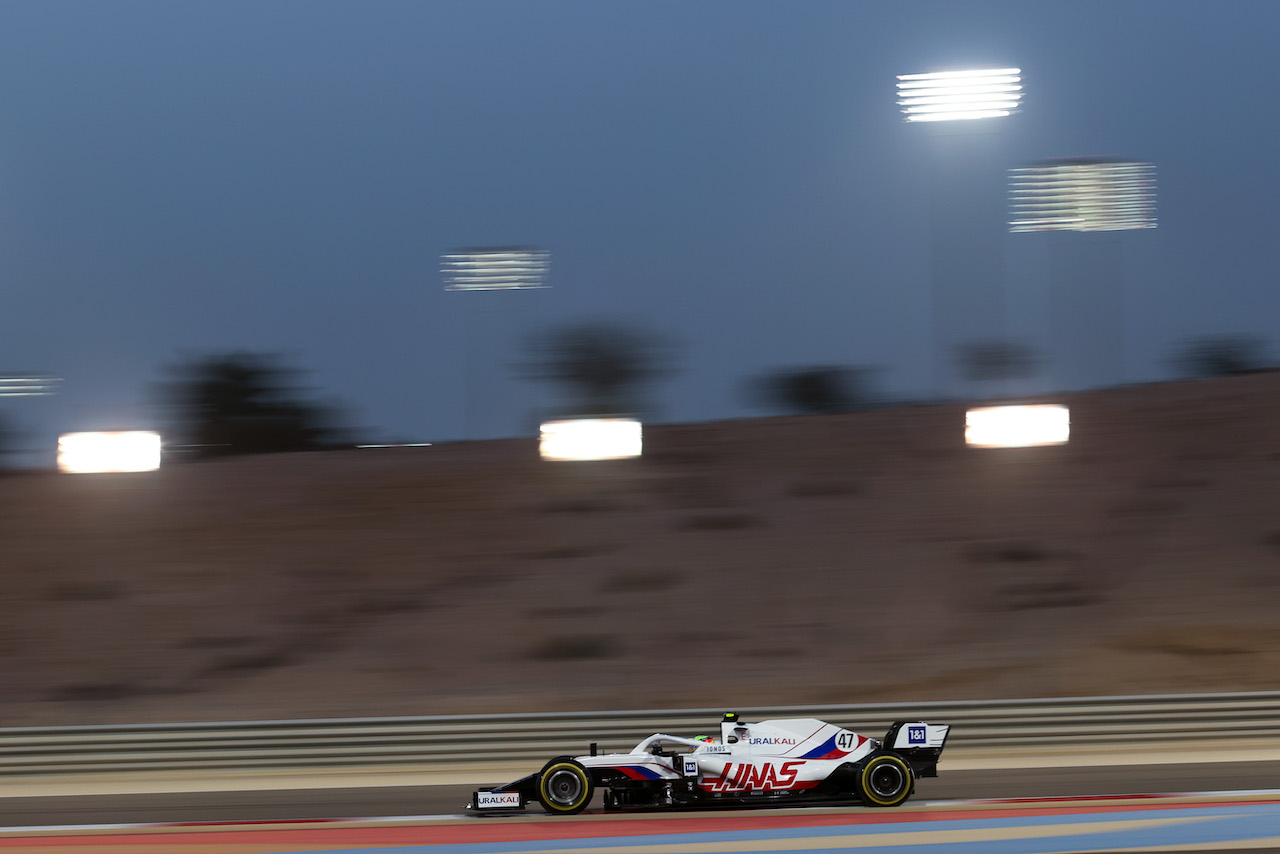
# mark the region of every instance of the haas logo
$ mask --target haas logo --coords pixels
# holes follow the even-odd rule
[[[799,761],[790,761],[776,767],[771,763],[726,763],[722,776],[706,780],[702,788],[712,791],[763,791],[784,790],[792,788],[798,774],[798,768],[804,763]]]

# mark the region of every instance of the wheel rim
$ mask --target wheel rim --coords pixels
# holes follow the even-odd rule
[[[900,792],[903,785],[904,779],[901,769],[891,763],[886,762],[878,765],[872,772],[869,779],[870,787],[876,795],[886,798],[894,796]]]
[[[583,791],[583,782],[579,775],[570,770],[562,769],[552,773],[545,783],[545,789],[552,802],[561,806],[573,806],[580,798]]]

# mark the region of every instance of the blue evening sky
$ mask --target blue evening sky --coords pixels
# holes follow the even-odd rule
[[[531,416],[550,396],[509,378],[523,336],[589,318],[622,319],[679,341],[679,370],[651,391],[656,418],[686,422],[764,413],[743,400],[745,380],[769,369],[815,364],[874,365],[886,394],[917,399],[930,391],[930,134],[899,120],[894,75],[966,64],[1021,66],[1027,87],[1023,112],[991,124],[989,148],[1001,167],[1054,156],[1113,155],[1155,162],[1159,181],[1159,229],[1124,234],[1126,381],[1168,378],[1171,351],[1189,336],[1228,333],[1274,336],[1280,311],[1275,278],[1280,228],[1278,2],[1152,0],[1049,2],[535,0],[62,2],[6,0],[0,10],[0,371],[49,371],[65,379],[56,398],[0,400],[29,445],[49,448],[58,431],[157,425],[150,388],[165,366],[189,355],[237,350],[278,352],[307,372],[317,394],[341,401],[368,437],[431,440],[528,432]],[[508,294],[444,293],[438,255],[457,246],[532,244],[552,250],[552,289]],[[1046,326],[1046,236],[1001,234],[1010,336],[1039,345]]]

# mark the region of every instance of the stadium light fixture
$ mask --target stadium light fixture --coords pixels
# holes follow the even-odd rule
[[[459,249],[442,255],[441,263],[446,291],[516,290],[547,287],[545,280],[549,271],[550,254],[548,250],[531,247],[491,247]]]
[[[86,432],[65,434],[59,437],[57,463],[59,471],[66,473],[107,473],[151,471],[159,468],[161,461],[161,438],[158,433],[147,431],[127,431],[123,432]]]
[[[60,378],[44,375],[14,374],[0,375],[0,397],[24,397],[45,396],[54,395],[60,382]]]
[[[1010,405],[970,409],[966,415],[966,444],[973,447],[1000,448],[1041,446],[1066,444],[1069,439],[1069,408],[1058,405]]]
[[[897,76],[898,102],[906,122],[935,122],[1004,117],[1018,111],[1022,96],[1021,70],[1017,68],[994,68],[990,69],[964,69],[902,75]]]
[[[561,461],[578,460],[608,460],[638,457],[642,452],[642,426],[639,421],[629,418],[600,418],[596,419],[574,419],[544,422],[541,426],[540,453],[543,460]]]
[[[1155,199],[1156,195],[1155,166],[1151,163],[1105,158],[1073,158],[1042,161],[1010,170],[1010,232],[1060,231],[1093,232],[1156,228]]]

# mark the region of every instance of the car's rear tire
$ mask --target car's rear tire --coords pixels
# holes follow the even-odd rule
[[[565,758],[550,761],[543,769],[538,779],[537,790],[538,799],[546,811],[554,815],[570,815],[579,813],[587,807],[593,794],[594,788],[591,776],[584,766],[572,759]]]
[[[858,795],[867,806],[878,807],[892,807],[899,806],[907,800],[913,791],[913,777],[910,765],[901,757],[894,753],[885,752],[874,754],[863,763],[858,775]]]

